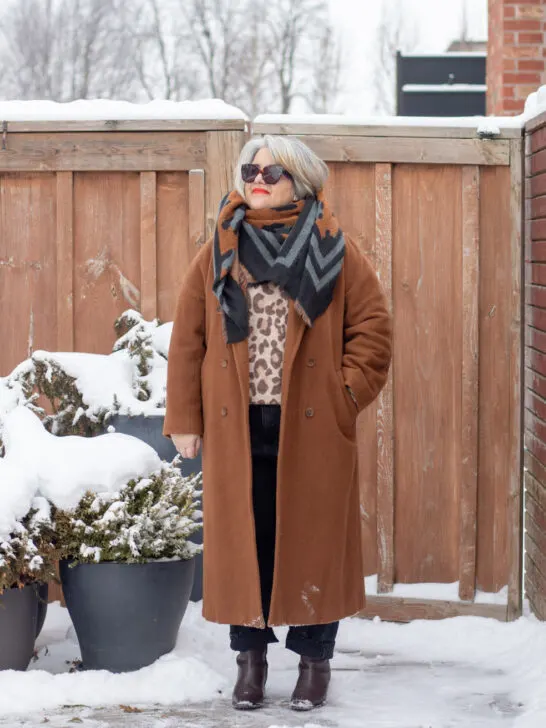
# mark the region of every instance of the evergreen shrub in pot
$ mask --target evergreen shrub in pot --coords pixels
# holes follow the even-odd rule
[[[49,503],[43,498],[33,498],[30,510],[23,517],[12,521],[8,530],[5,526],[7,519],[5,510],[0,521],[0,670],[25,670],[33,656],[35,640],[41,630],[47,610],[47,582],[55,578],[55,549]],[[0,470],[0,476],[6,476],[3,466]]]
[[[189,600],[194,574],[194,557],[201,549],[188,538],[202,527],[195,504],[202,477],[185,478],[175,465],[164,463],[148,477],[140,477],[129,481],[116,492],[87,492],[73,509],[56,511],[56,535],[62,556],[60,571],[66,603],[80,644],[83,669],[104,669],[116,672],[136,670],[151,663],[174,648],[179,628]]]

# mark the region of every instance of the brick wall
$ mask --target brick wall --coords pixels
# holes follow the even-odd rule
[[[525,228],[525,337],[526,341],[525,358],[525,474],[526,504],[525,524],[526,528],[525,591],[535,614],[542,619],[546,619],[546,114],[529,123],[526,138]]]
[[[546,53],[545,42],[546,20],[546,0],[489,0],[489,40],[487,70],[488,97],[487,102],[487,113],[498,115],[513,115],[522,113],[526,97],[546,81]]]

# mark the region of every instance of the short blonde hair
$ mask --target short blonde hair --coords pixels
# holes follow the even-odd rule
[[[314,196],[323,189],[326,180],[328,176],[328,167],[308,146],[295,137],[264,135],[266,136],[252,139],[246,143],[242,150],[235,170],[234,181],[235,188],[244,198],[244,183],[241,176],[241,165],[252,162],[257,152],[264,147],[268,149],[276,163],[281,165],[292,176],[296,195],[299,200],[310,195]]]

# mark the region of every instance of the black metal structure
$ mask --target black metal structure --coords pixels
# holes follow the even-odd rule
[[[397,56],[397,116],[463,116],[486,115],[486,53],[468,53],[464,52],[433,55],[404,55],[398,51]]]

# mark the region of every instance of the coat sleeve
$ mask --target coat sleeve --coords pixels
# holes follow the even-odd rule
[[[344,340],[342,367],[344,380],[351,393],[359,412],[366,408],[378,395],[386,382],[391,359],[392,323],[380,282],[370,263],[352,242],[348,240],[345,261],[345,285]]]
[[[178,299],[169,349],[167,374],[166,414],[162,433],[167,436],[174,434],[191,434],[203,436],[203,424],[201,386],[201,370],[206,348],[205,329],[205,284],[203,250],[193,260],[184,278]]]

